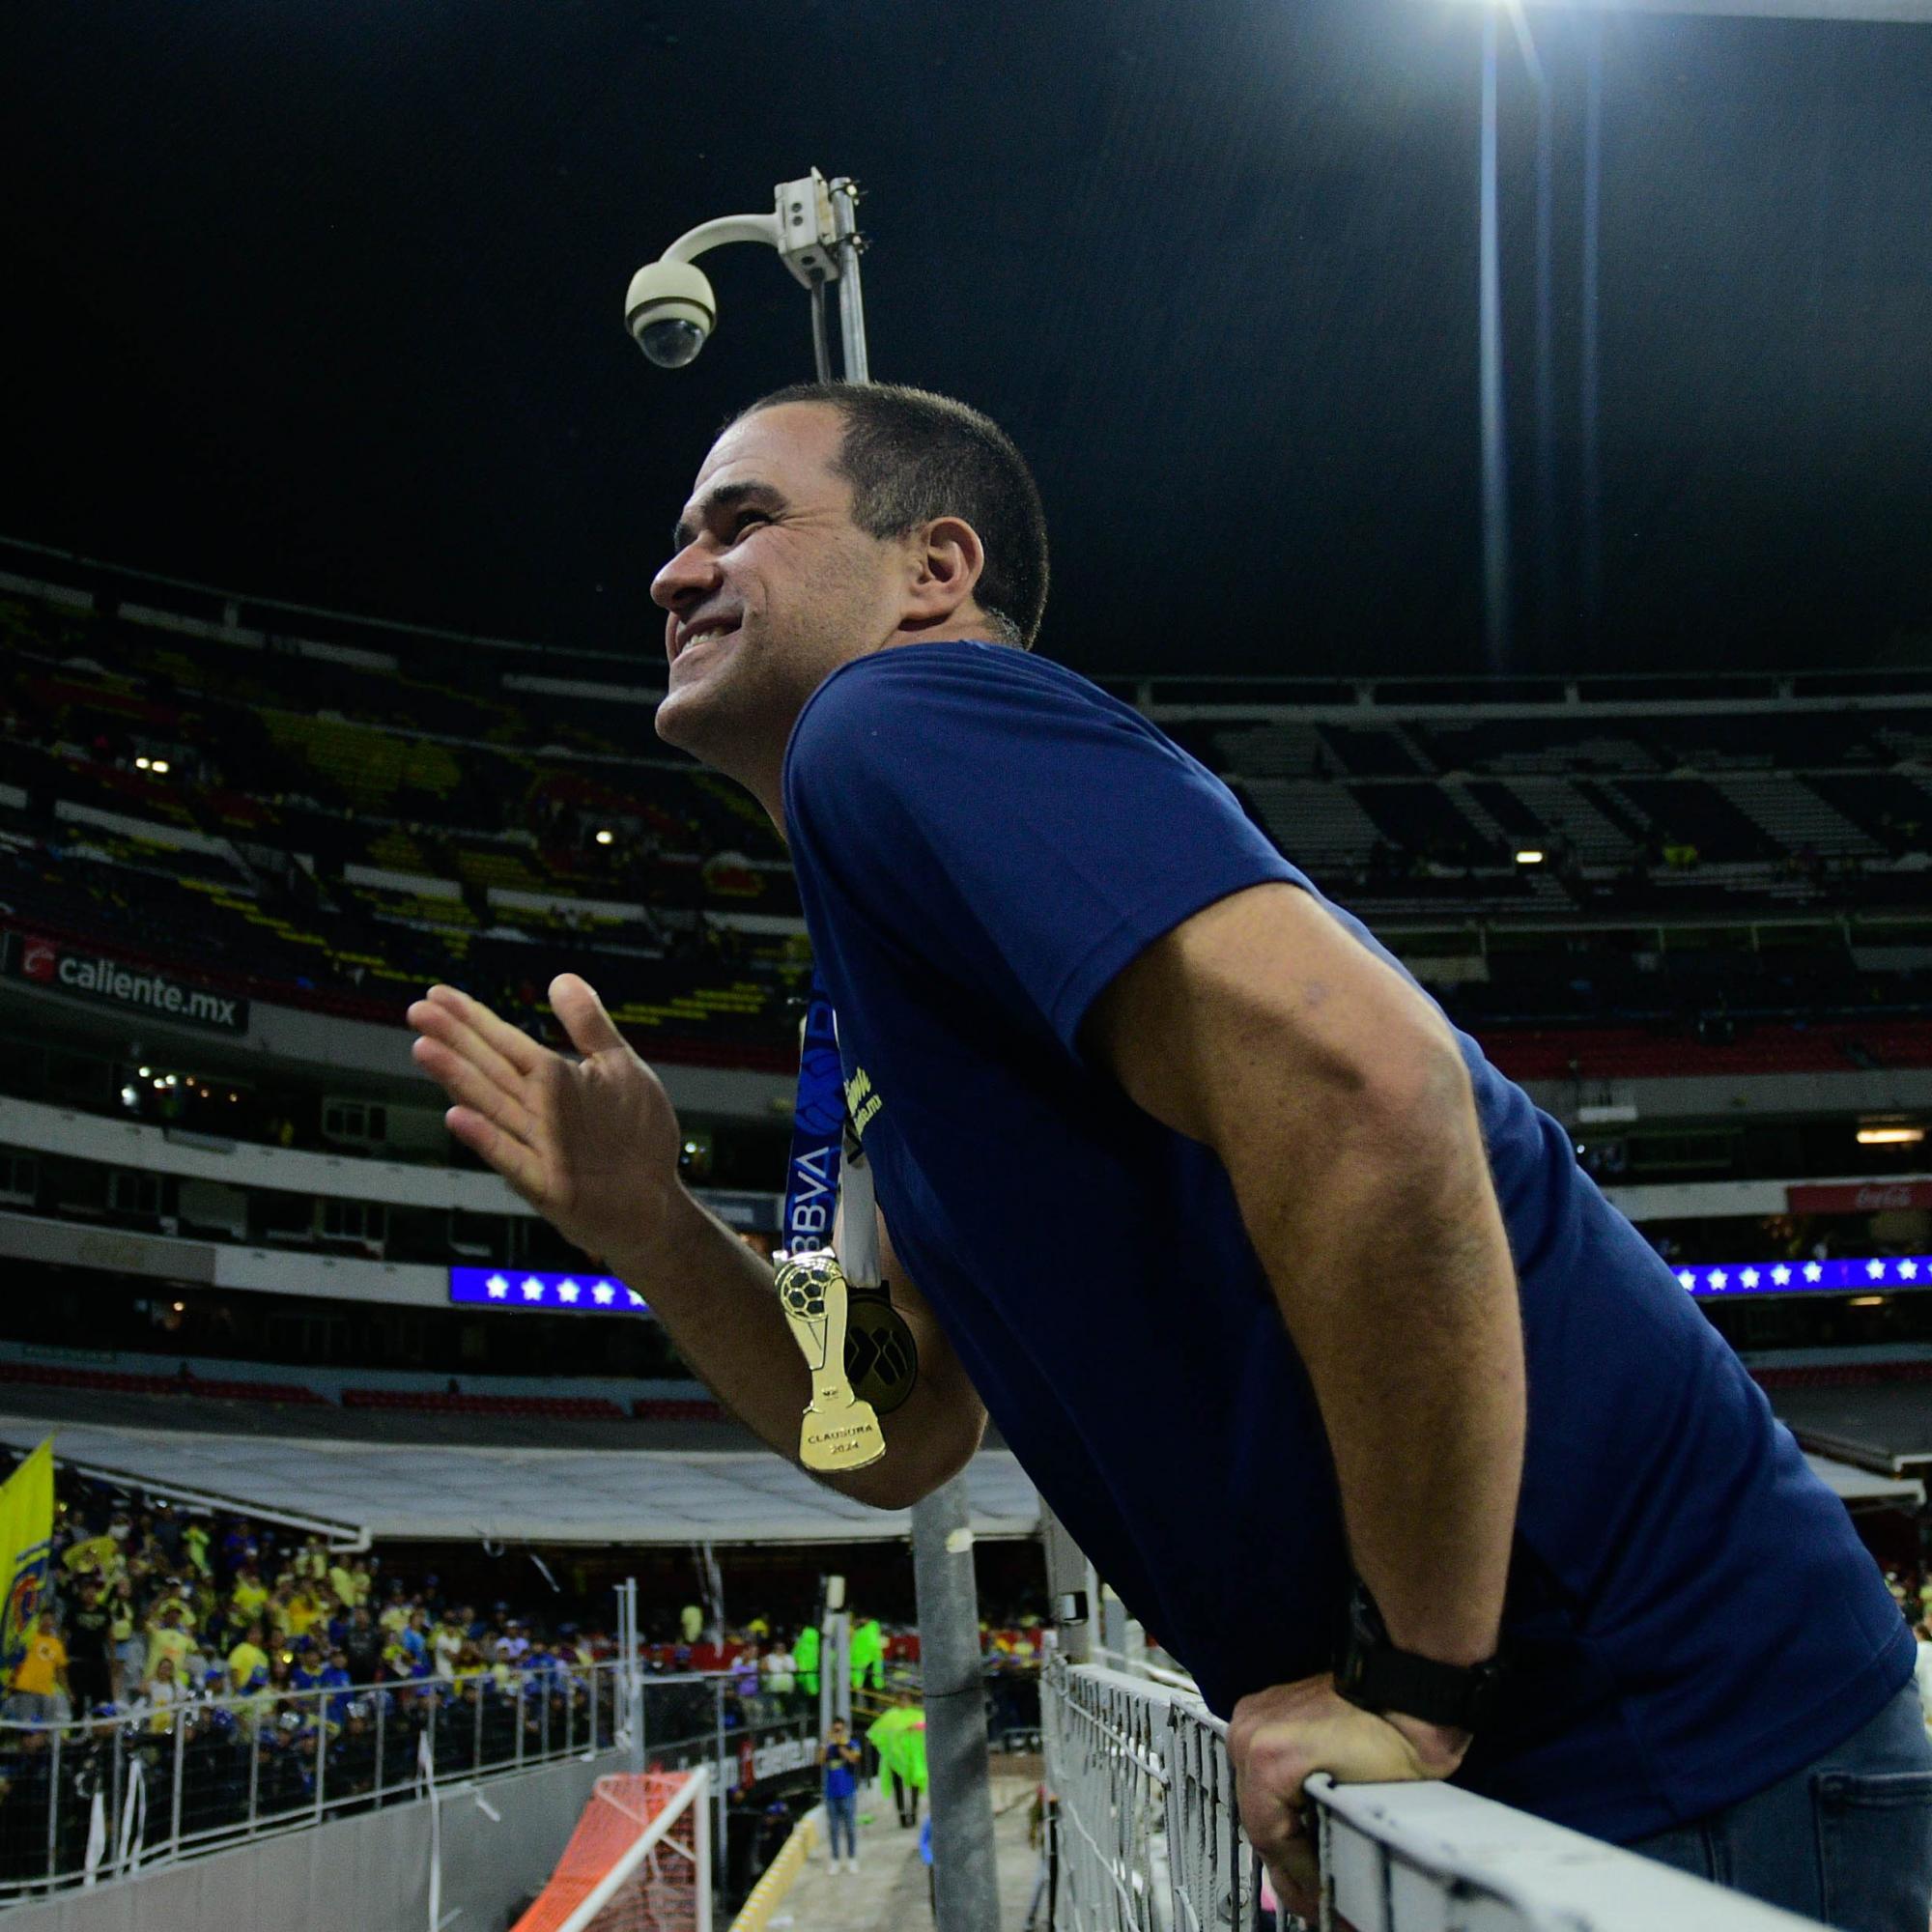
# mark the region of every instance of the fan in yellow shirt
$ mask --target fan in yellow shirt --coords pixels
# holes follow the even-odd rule
[[[185,1676],[185,1660],[194,1647],[191,1635],[182,1626],[179,1607],[173,1604],[164,1605],[149,1623],[149,1646],[146,1676],[152,1680],[156,1674],[156,1664],[164,1656],[173,1662],[172,1678],[179,1684]]]
[[[169,1587],[151,1603],[149,1613],[151,1623],[158,1621],[163,1612],[172,1609],[178,1612],[181,1628],[191,1633],[195,1626],[194,1606],[188,1596],[180,1590]]]
[[[51,1707],[58,1694],[69,1694],[68,1654],[56,1629],[54,1613],[50,1608],[41,1613],[36,1630],[26,1637],[22,1655],[10,1686],[14,1692],[38,1700],[32,1715],[43,1720],[57,1719],[61,1714]]]
[[[324,1618],[325,1612],[321,1604],[308,1586],[303,1586],[290,1599],[287,1605],[287,1622],[290,1634],[296,1637],[305,1636]]]
[[[237,1693],[250,1692],[259,1688],[257,1683],[266,1683],[269,1673],[269,1657],[261,1645],[263,1633],[259,1623],[250,1623],[243,1639],[233,1648],[226,1659],[230,1687]]]
[[[265,1618],[270,1593],[251,1573],[245,1572],[237,1577],[230,1595],[230,1613],[232,1625],[238,1627]]]

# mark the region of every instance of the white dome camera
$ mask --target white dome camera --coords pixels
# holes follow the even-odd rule
[[[717,301],[705,274],[689,263],[661,259],[643,266],[632,278],[626,298],[626,325],[645,355],[653,364],[665,368],[681,368],[696,358],[716,322]]]

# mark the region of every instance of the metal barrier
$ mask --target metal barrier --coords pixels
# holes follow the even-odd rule
[[[507,1685],[489,1672],[453,1682],[435,1678],[185,1700],[59,1723],[0,1722],[0,1905],[418,1797],[433,1783],[440,1787],[631,1745],[622,1665],[615,1661],[518,1675]],[[762,1744],[811,1726],[813,1715],[764,1696],[739,1698],[726,1675],[644,1676],[637,1680],[641,1702],[634,1757],[718,1765],[718,1783],[726,1784],[744,1740]]]
[[[1273,1922],[1263,1907],[1260,1863],[1239,1828],[1225,1727],[1196,1697],[1170,1685],[1054,1658],[1041,1684],[1051,1827],[1048,1878],[1052,1932],[1253,1932]],[[1345,1923],[1358,1932],[1433,1932],[1480,1925],[1487,1932],[1774,1932],[1812,1923],[1593,1839],[1442,1783],[1340,1786],[1317,1776],[1307,1786],[1318,1815],[1323,1883],[1321,1927]]]

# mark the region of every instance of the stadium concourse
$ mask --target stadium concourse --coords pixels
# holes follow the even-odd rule
[[[680,1109],[684,1179],[755,1250],[775,1245],[808,946],[783,849],[742,796],[658,745],[635,661],[429,635],[140,579],[14,545],[0,553],[0,1246],[16,1288],[0,1307],[0,1444],[22,1455],[51,1433],[61,1463],[51,1642],[14,1686],[0,1812],[0,1884],[57,1891],[88,1875],[97,1798],[109,1876],[220,1850],[259,1827],[347,1829],[412,1801],[425,1747],[440,1780],[489,1780],[610,1758],[627,1723],[616,1588],[638,1577],[645,1745],[712,1773],[720,1905],[743,1899],[816,1795],[818,1715],[797,1658],[832,1573],[883,1627],[879,1694],[919,1689],[906,1514],[867,1510],[757,1449],[691,1373],[658,1322],[453,1142],[409,1058],[402,1006],[432,980],[468,987],[537,1039],[560,1038],[542,989],[566,965],[589,976]],[[1932,1174],[1922,1151],[1932,1105],[1932,675],[1808,674],[1517,680],[1489,692],[1420,682],[1118,680],[1113,687],[1229,781],[1257,824],[1382,936],[1489,1054],[1572,1132],[1578,1159],[1672,1264],[1841,1496],[1912,1622],[1932,1608],[1922,1472],[1932,1461]],[[997,1436],[968,1473],[991,1728],[1011,1746],[1037,1745],[1037,1650],[1049,1605],[1039,1496]],[[808,1862],[783,1906],[797,1927],[901,1923],[925,1895],[918,1833],[871,1800],[858,1873]],[[1001,1882],[1018,1924],[1043,1870],[1027,1833],[1032,1784],[1000,1813]],[[1095,1577],[1102,1648],[1138,1663],[1144,1638]]]

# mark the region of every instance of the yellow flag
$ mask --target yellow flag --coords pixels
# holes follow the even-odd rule
[[[0,1665],[10,1678],[24,1653],[25,1642],[39,1613],[46,1584],[53,1519],[53,1437],[49,1437],[26,1458],[0,1489],[0,1579],[4,1579],[6,1594],[0,1605]]]

